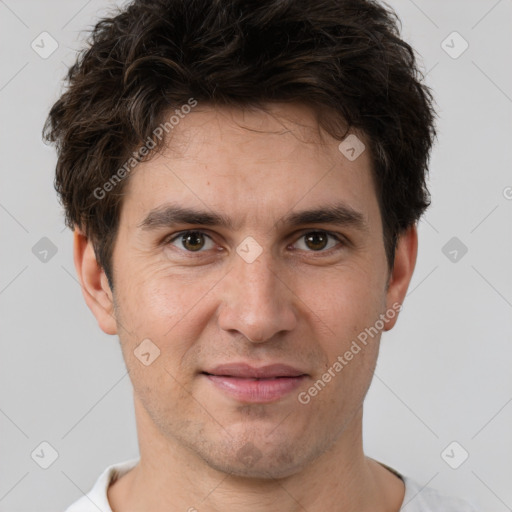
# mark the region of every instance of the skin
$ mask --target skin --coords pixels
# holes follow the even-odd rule
[[[304,105],[272,104],[265,111],[199,106],[175,128],[165,150],[134,170],[127,184],[113,256],[114,294],[95,258],[92,245],[78,228],[74,235],[75,263],[86,301],[104,333],[118,335],[133,387],[141,462],[111,486],[107,494],[113,511],[268,511],[399,511],[404,495],[404,482],[362,452],[362,406],[377,362],[380,332],[306,405],[297,401],[298,392],[308,390],[350,347],[356,336],[404,298],[413,272],[417,253],[417,233],[414,225],[399,237],[393,269],[389,269],[385,253],[381,217],[371,173],[370,146],[353,162],[338,150],[339,143],[319,128],[312,111]],[[243,403],[223,393],[199,372],[219,364],[243,361],[257,367],[278,362],[296,367],[308,374],[299,389],[269,404]],[[222,213],[236,223],[232,227],[179,224],[146,231],[138,227],[151,210],[170,201],[175,205]],[[362,214],[363,226],[316,222],[291,227],[282,221],[289,213],[341,203]],[[148,367],[141,363],[133,351],[147,337],[160,349],[160,355]],[[263,250],[256,260],[249,264],[235,250],[250,235]],[[197,252],[188,250],[176,235],[186,230],[200,230],[209,237],[192,242],[202,248]],[[309,243],[306,234],[320,231],[334,234],[325,247]],[[392,329],[397,316],[385,324],[384,330]],[[240,455],[248,451],[254,456],[251,462]]]

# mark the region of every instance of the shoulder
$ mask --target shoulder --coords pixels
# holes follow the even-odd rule
[[[399,512],[477,512],[472,506],[464,500],[446,495],[434,489],[418,483],[412,479],[403,475],[395,469],[377,460],[377,462],[394,474],[404,482],[405,492],[401,507]]]
[[[477,512],[469,503],[457,498],[445,495],[434,489],[429,487],[422,486],[413,480],[402,475],[405,485],[405,494],[402,506],[399,512]]]
[[[103,512],[112,512],[107,495],[107,489],[111,483],[134,467],[140,460],[136,458],[112,465],[106,468],[97,479],[90,491],[68,507],[64,512],[96,512],[100,510]]]

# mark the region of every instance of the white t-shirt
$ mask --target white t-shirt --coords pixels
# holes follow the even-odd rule
[[[445,496],[431,488],[423,487],[414,481],[400,474],[391,467],[384,465],[403,480],[405,485],[405,496],[399,512],[476,512],[469,504],[459,499]],[[107,496],[107,490],[109,485],[126,473],[138,463],[138,458],[109,466],[99,477],[91,490],[67,508],[65,512],[112,512]]]

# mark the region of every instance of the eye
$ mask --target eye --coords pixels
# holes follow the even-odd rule
[[[326,252],[330,249],[341,243],[341,239],[334,235],[324,231],[313,231],[303,234],[295,245],[296,245],[298,249],[310,252]],[[331,241],[328,241],[330,237]]]
[[[183,249],[187,252],[202,252],[215,248],[212,238],[202,231],[193,230],[178,233],[169,239],[166,243],[174,246],[181,250]],[[294,245],[294,248],[308,252],[327,252],[338,245],[343,244],[341,239],[333,234],[323,231],[311,231],[302,235]]]
[[[168,240],[168,244],[174,245],[180,249],[184,248],[187,252],[199,252],[206,247],[206,250],[214,248],[213,240],[206,234],[200,231],[187,231],[180,233]]]

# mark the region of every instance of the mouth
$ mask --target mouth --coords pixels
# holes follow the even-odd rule
[[[307,378],[308,374],[296,368],[281,364],[274,364],[256,368],[244,363],[223,365],[201,372],[215,388],[224,394],[240,402],[247,403],[268,403],[280,400],[297,388]]]

